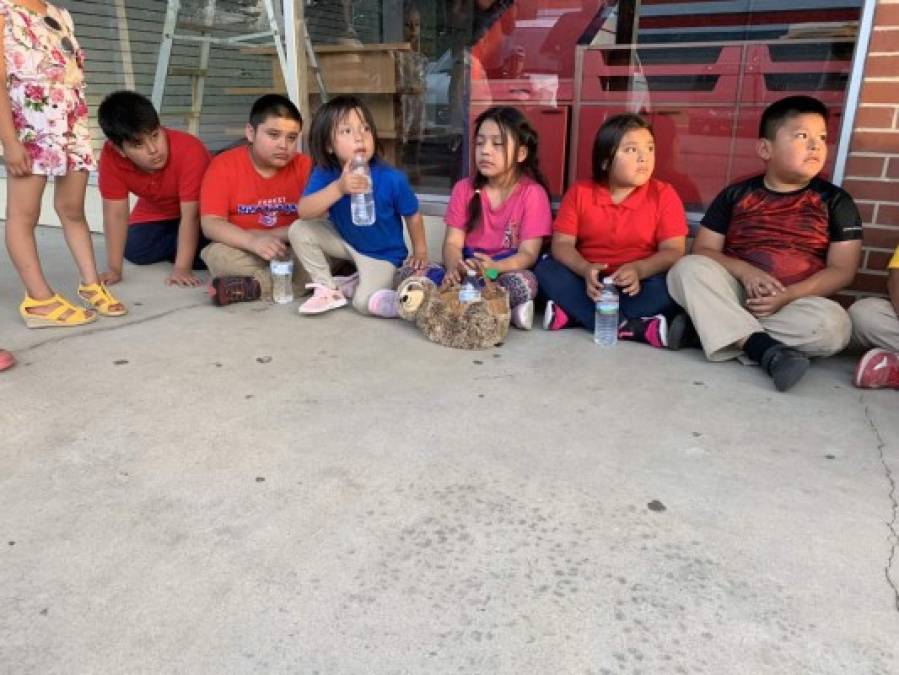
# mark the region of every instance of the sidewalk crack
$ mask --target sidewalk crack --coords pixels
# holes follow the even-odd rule
[[[899,588],[891,575],[893,566],[897,561],[897,548],[899,548],[899,531],[897,531],[897,516],[899,516],[899,502],[897,504],[896,481],[891,468],[886,458],[885,451],[886,445],[876,424],[870,412],[869,406],[865,404],[864,409],[865,417],[877,441],[879,458],[884,470],[884,474],[889,485],[888,497],[891,503],[891,517],[887,524],[889,532],[890,550],[884,570],[885,578],[893,593],[895,606],[899,612]]]
[[[175,308],[167,311],[137,319],[111,324],[101,321],[102,325],[93,325],[89,328],[55,336],[19,349],[14,350],[17,355],[26,354],[48,345],[100,333],[112,332],[153,321],[186,310],[208,305],[208,303],[198,302],[198,303]]]

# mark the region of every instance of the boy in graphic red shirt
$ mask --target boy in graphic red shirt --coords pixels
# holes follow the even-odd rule
[[[224,152],[213,159],[202,183],[200,203],[201,224],[204,234],[212,242],[200,252],[213,278],[210,292],[215,303],[222,305],[241,300],[272,299],[272,280],[269,263],[273,258],[287,255],[290,250],[287,234],[288,227],[297,219],[297,205],[311,172],[311,158],[296,151],[302,125],[301,113],[288,98],[276,94],[268,94],[258,99],[252,106],[246,132],[247,144]],[[308,276],[294,256],[294,295],[304,295]]]
[[[167,285],[191,287],[202,283],[192,270],[206,269],[196,252],[201,245],[198,205],[201,181],[211,156],[202,142],[190,134],[162,127],[157,112],[147,98],[133,91],[119,91],[107,96],[98,109],[98,121],[108,140],[102,150],[99,168],[99,187],[103,202],[104,229],[107,246],[107,271],[101,276],[106,283],[112,284],[122,280],[123,258],[134,264],[145,265],[165,261],[175,264],[165,281]],[[129,193],[138,196],[137,202],[129,214]]]

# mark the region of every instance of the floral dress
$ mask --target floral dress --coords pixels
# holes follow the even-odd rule
[[[68,11],[48,3],[45,16],[7,0],[0,0],[0,15],[5,20],[4,53],[7,75],[6,83],[15,128],[32,161],[32,173],[49,176],[64,175],[70,171],[89,171],[95,168],[84,93],[83,52],[75,39],[73,22]]]

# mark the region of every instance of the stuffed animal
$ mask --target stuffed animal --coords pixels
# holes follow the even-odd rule
[[[415,323],[428,339],[441,345],[464,349],[486,349],[502,343],[507,335],[511,316],[507,290],[487,279],[479,301],[463,304],[458,301],[458,286],[441,289],[426,277],[417,276],[408,278],[401,283],[397,292],[399,315],[408,321]]]

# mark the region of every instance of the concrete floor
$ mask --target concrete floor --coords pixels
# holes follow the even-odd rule
[[[348,309],[317,318],[299,318],[292,307],[248,303],[223,309],[211,306],[202,291],[164,288],[164,266],[126,269],[127,281],[115,288],[133,312],[80,329],[27,331],[16,316],[20,287],[7,261],[0,268],[0,345],[14,349],[21,363],[0,378],[0,672],[19,673],[712,673],[899,673],[899,617],[896,482],[899,464],[899,392],[860,392],[848,384],[854,361],[845,357],[817,363],[793,392],[779,395],[755,367],[706,363],[698,351],[671,353],[631,344],[600,352],[585,331],[512,333],[503,347],[475,354],[431,345],[407,323],[361,318]],[[77,278],[58,231],[41,229],[40,238],[52,284],[70,291]]]

